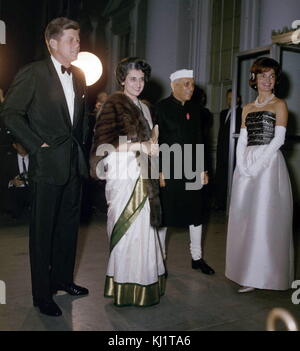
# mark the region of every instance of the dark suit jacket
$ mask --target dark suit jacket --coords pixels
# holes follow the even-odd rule
[[[227,195],[228,172],[229,152],[230,130],[230,118],[225,122],[227,114],[229,110],[227,109],[220,112],[220,125],[218,134],[217,155],[216,167],[215,180],[215,189],[216,205],[224,208],[226,207]],[[236,127],[235,132],[239,134],[241,123],[242,111],[242,107],[237,107],[236,112]]]
[[[17,75],[7,94],[1,115],[7,127],[17,139],[28,151],[30,155],[29,168],[29,176],[33,181],[59,185],[65,184],[69,178],[71,162],[72,148],[76,148],[78,152],[79,173],[83,176],[88,176],[87,166],[84,155],[83,148],[88,132],[87,101],[84,75],[80,69],[73,67],[73,83],[75,94],[73,126],[70,119],[66,99],[57,73],[50,57],[48,59],[30,64],[22,69]],[[40,148],[44,142],[48,144],[50,148]]]
[[[230,129],[230,119],[229,119],[225,122],[227,114],[229,110],[230,109],[226,109],[220,112],[220,125],[218,134],[217,155],[217,161],[222,162],[219,166],[223,169],[224,165],[227,170],[228,168],[228,155],[229,151]],[[241,107],[237,107],[236,112],[236,124],[235,133],[239,133],[241,125],[242,108]]]

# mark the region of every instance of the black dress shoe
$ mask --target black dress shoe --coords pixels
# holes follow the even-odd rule
[[[215,272],[202,258],[198,260],[193,260],[192,258],[192,268],[195,269],[199,269],[203,272],[202,273],[210,275],[214,274]]]
[[[77,285],[73,283],[69,283],[71,284],[57,284],[52,290],[53,294],[56,294],[58,290],[64,291],[73,296],[81,296],[89,294],[89,293],[88,289]]]
[[[50,316],[61,316],[62,314],[62,312],[58,306],[52,299],[42,300],[35,300],[34,298],[33,303],[34,306],[39,308],[40,312],[41,313]]]

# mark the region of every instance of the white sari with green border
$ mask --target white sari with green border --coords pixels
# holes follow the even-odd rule
[[[107,222],[107,229],[110,242],[110,255],[108,264],[104,296],[114,298],[115,305],[122,306],[130,305],[141,306],[149,306],[158,303],[165,290],[165,268],[156,229],[150,225],[150,207],[147,195],[145,183],[141,176],[141,172],[135,152],[112,152],[102,160],[106,169],[106,197],[108,205]]]

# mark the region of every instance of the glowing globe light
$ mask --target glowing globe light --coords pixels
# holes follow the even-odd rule
[[[76,66],[82,70],[84,72],[87,86],[93,85],[95,83],[99,80],[101,76],[103,71],[103,67],[101,62],[99,58],[95,55],[91,53],[87,52],[79,52],[77,60],[73,61],[72,65]]]

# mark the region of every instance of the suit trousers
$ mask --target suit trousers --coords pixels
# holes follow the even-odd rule
[[[70,177],[67,183],[63,185],[57,185],[35,182],[32,185],[33,196],[30,226],[30,237],[29,241],[32,284],[32,292],[33,298],[38,300],[51,298],[51,288],[60,283],[67,284],[73,282],[73,275],[75,263],[77,240],[77,236],[79,227],[81,200],[81,180],[76,169],[72,166]]]

